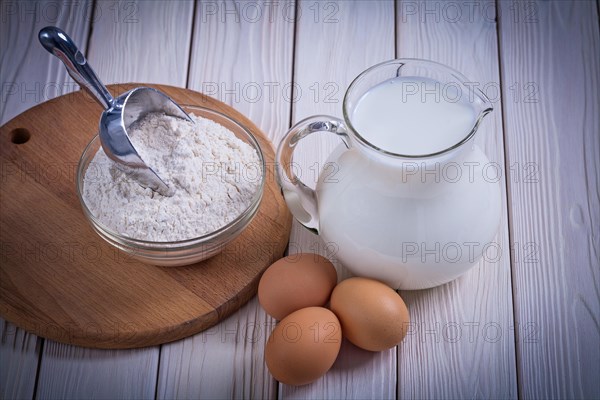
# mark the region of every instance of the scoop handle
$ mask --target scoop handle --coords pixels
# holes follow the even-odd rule
[[[85,57],[81,52],[73,41],[65,32],[58,28],[53,26],[49,26],[40,30],[38,37],[41,44],[46,50],[61,60],[65,66],[69,74],[81,87],[89,92],[106,110],[113,106],[114,99],[89,65]]]

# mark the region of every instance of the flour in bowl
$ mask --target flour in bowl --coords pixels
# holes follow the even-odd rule
[[[83,199],[89,210],[102,224],[122,235],[136,239],[161,242],[185,240],[201,236],[219,229],[232,221],[248,208],[260,188],[262,176],[262,165],[258,154],[254,148],[238,138],[227,128],[211,120],[191,115],[195,123],[163,114],[153,113],[146,116],[128,129],[128,133],[134,146],[147,165],[151,166],[164,181],[176,191],[172,197],[164,197],[150,189],[144,188],[120,169],[100,148],[86,171],[83,184]]]

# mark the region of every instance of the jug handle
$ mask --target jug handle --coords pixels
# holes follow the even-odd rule
[[[286,134],[278,146],[276,157],[277,180],[287,204],[295,219],[307,228],[315,233],[319,234],[319,218],[316,192],[301,181],[293,171],[293,154],[297,143],[302,139],[316,132],[328,132],[337,134],[348,148],[350,145],[346,128],[343,121],[335,117],[324,115],[318,115],[304,119],[293,126]]]

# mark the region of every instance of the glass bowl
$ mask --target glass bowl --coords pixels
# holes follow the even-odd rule
[[[93,215],[85,203],[83,196],[83,181],[85,174],[101,144],[98,135],[93,138],[85,149],[80,159],[77,170],[77,194],[81,203],[84,214],[97,234],[113,246],[126,253],[127,256],[148,264],[163,266],[178,266],[187,265],[199,262],[215,255],[222,251],[225,245],[237,237],[250,223],[258,211],[262,198],[266,173],[265,160],[259,144],[253,135],[239,123],[227,116],[215,110],[197,106],[183,105],[185,111],[214,121],[229,129],[238,138],[253,147],[257,152],[262,169],[261,180],[257,191],[248,207],[231,222],[215,231],[201,236],[181,241],[163,242],[146,241],[125,236],[114,231],[106,226]]]

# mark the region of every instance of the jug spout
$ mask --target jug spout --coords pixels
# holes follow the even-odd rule
[[[480,121],[487,115],[493,111],[493,105],[489,98],[487,97],[485,93],[478,88],[474,90],[475,101],[475,105],[477,106],[478,115],[477,120]]]
[[[476,117],[474,126],[472,131],[472,135],[478,130],[479,126],[485,117],[493,111],[493,105],[489,98],[479,89],[477,88],[472,93],[475,97],[474,105],[476,108],[477,117]]]

